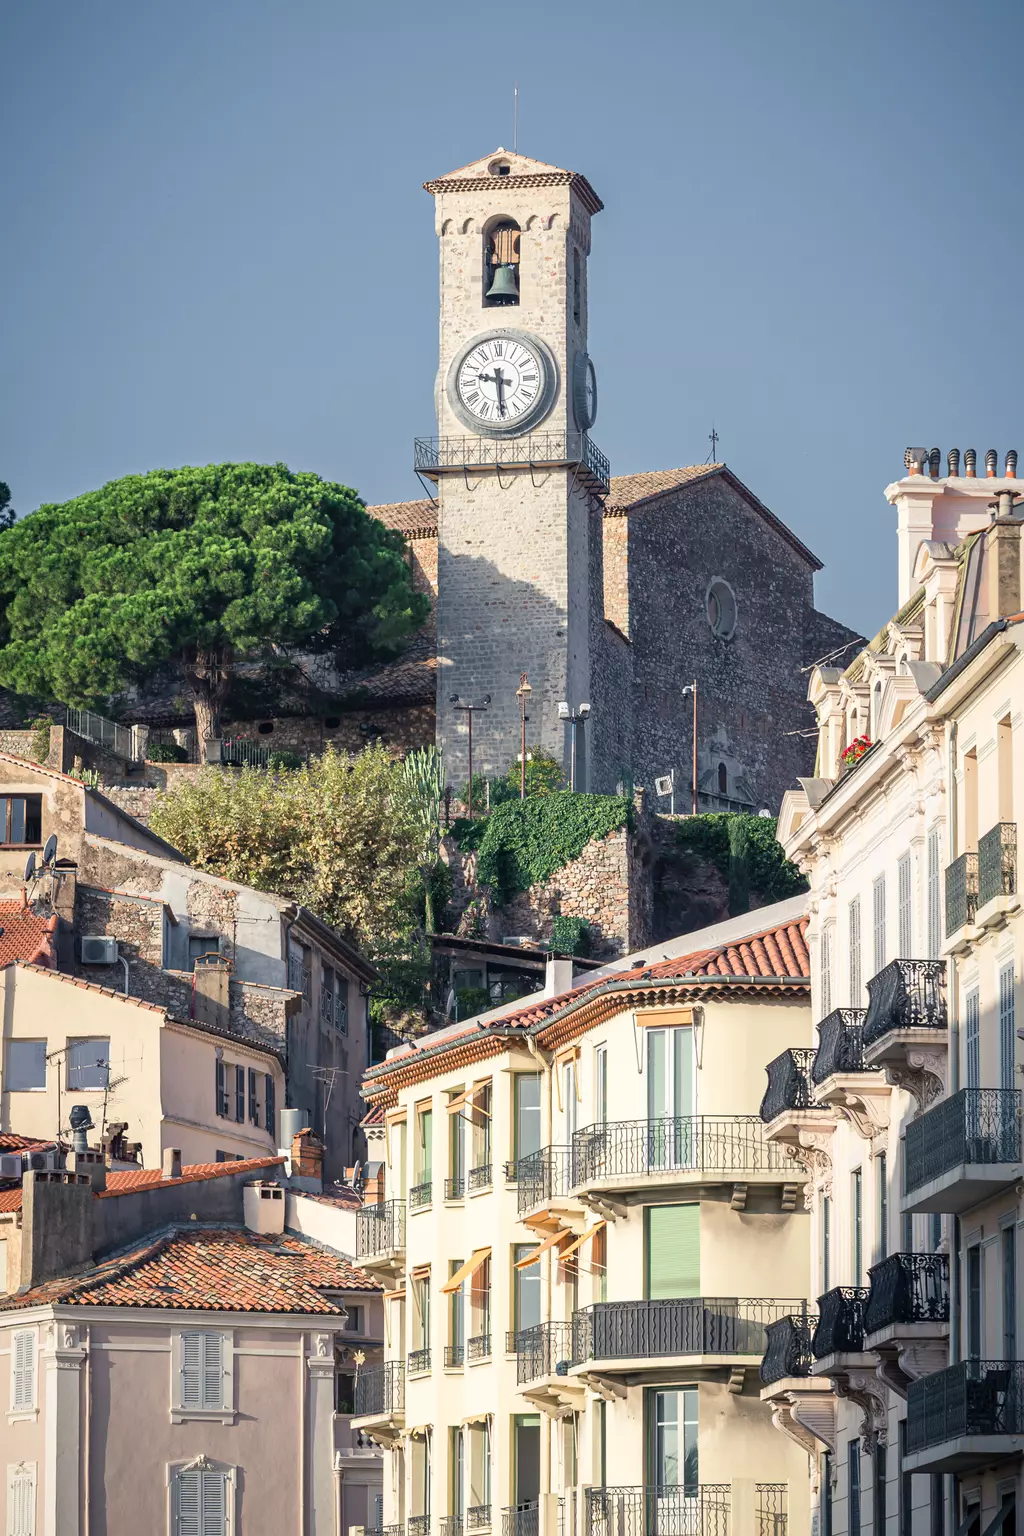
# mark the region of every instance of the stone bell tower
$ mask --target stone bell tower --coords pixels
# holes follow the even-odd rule
[[[588,438],[597,405],[596,377],[587,350],[587,272],[591,218],[603,206],[585,177],[502,149],[424,185],[435,199],[440,255],[439,368],[436,391],[438,437],[416,441],[416,468],[438,487],[437,730],[450,784],[462,786],[468,770],[466,714],[455,703],[487,706],[473,715],[474,771],[495,775],[516,762],[520,745],[519,677],[525,671],[531,683],[527,742],[568,763],[569,734],[558,705],[592,706],[585,728],[577,728],[577,788],[608,789],[601,748],[600,651],[603,621],[601,522],[609,466]]]

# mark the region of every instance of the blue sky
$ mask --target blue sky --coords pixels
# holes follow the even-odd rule
[[[432,206],[420,183],[511,141],[512,81],[520,86],[520,150],[588,175],[607,206],[594,222],[589,331],[602,391],[594,437],[619,473],[704,461],[713,422],[721,456],[824,560],[818,604],[870,635],[895,608],[895,519],[881,492],[900,472],[907,443],[1022,449],[1013,354],[1020,313],[1020,109],[1001,63],[1021,55],[1024,7],[995,0],[968,9],[940,0],[714,0],[611,0],[349,4],[336,0],[8,0],[0,12],[0,54],[5,61],[1,267],[0,472],[21,512],[149,467],[226,460],[280,460],[353,485],[371,502],[420,495],[411,467],[413,436],[431,433],[437,286]]]

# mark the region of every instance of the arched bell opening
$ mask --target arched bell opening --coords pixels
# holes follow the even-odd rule
[[[520,301],[520,227],[514,220],[502,219],[485,230],[484,239],[483,302],[485,307],[517,306]]]

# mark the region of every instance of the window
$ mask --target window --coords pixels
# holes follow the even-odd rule
[[[41,825],[41,795],[29,795],[25,796],[0,796],[0,842],[9,846],[37,846],[42,842]]]
[[[208,955],[220,955],[220,938],[214,935],[202,935],[190,934],[188,938],[188,971],[194,971],[197,961]]]
[[[861,1007],[862,1001],[861,920],[860,897],[850,902],[848,911],[849,917],[849,998],[851,1007]]]
[[[1002,1230],[1001,1239],[1002,1246],[1003,1318],[1003,1347],[1002,1358],[1008,1362],[1017,1359],[1016,1346],[1017,1340],[1016,1315],[1016,1231],[1013,1223]]]
[[[412,1284],[413,1314],[413,1345],[416,1350],[430,1349],[430,1277],[429,1272],[414,1276]]]
[[[519,304],[520,240],[521,232],[515,221],[505,220],[493,227],[484,242],[484,306],[515,306]]]
[[[830,1263],[831,1229],[831,1200],[829,1196],[823,1195],[821,1199],[821,1223],[820,1232],[821,1250],[820,1254],[821,1292],[827,1292],[831,1287],[831,1267]]]
[[[927,835],[927,866],[928,948],[929,958],[939,959],[941,943],[941,889],[939,828],[932,828]]]
[[[36,1462],[23,1462],[8,1465],[7,1472],[7,1517],[6,1526],[7,1536],[36,1536]]]
[[[930,1248],[933,1253],[938,1251],[942,1238],[942,1218],[940,1213],[932,1213],[929,1217],[929,1236]]]
[[[9,1091],[33,1091],[46,1090],[46,1064],[47,1044],[46,1040],[19,1040],[13,1039],[8,1042],[6,1080],[4,1087]]]
[[[862,1170],[857,1168],[851,1174],[851,1283],[856,1286],[863,1285],[863,1210],[862,1199],[863,1191]]]
[[[449,1320],[448,1339],[449,1349],[445,1364],[462,1364],[464,1352],[464,1284],[449,1294]],[[448,1275],[449,1281],[463,1265],[463,1259],[448,1260]]]
[[[321,970],[320,1010],[322,1018],[328,1023],[343,1032],[347,1032],[347,995],[348,985],[346,977],[329,965],[323,964]]]
[[[217,1060],[215,1067],[215,1081],[216,1113],[218,1117],[227,1118],[229,1114],[229,1100],[227,1084],[227,1068],[223,1060]]]
[[[911,857],[908,852],[899,859],[897,868],[898,878],[898,938],[900,958],[911,958],[913,954],[912,911],[912,880]]]
[[[608,1046],[602,1045],[595,1048],[594,1055],[594,1119],[597,1124],[607,1124],[608,1106]]]
[[[237,1065],[234,1070],[235,1080],[234,1108],[235,1112],[234,1117],[237,1123],[244,1123],[246,1107],[246,1079],[245,1068]]]
[[[432,1128],[433,1116],[431,1107],[418,1109],[416,1117],[417,1136],[415,1149],[416,1157],[416,1167],[415,1172],[417,1184],[430,1184],[432,1180]]]
[[[183,1417],[211,1414],[216,1418],[232,1418],[232,1391],[230,1351],[227,1347],[224,1333],[195,1330],[181,1333],[175,1336],[174,1344],[177,1361],[178,1398],[172,1409],[172,1422],[178,1422]]]
[[[735,632],[737,621],[737,605],[735,595],[729,583],[717,576],[710,584],[706,593],[706,613],[708,622],[714,635],[723,639],[730,639]]]
[[[1015,1021],[1014,966],[1012,962],[1000,968],[999,977],[1000,1078],[1000,1086],[1007,1091],[1015,1086]]]
[[[67,1087],[69,1091],[78,1091],[107,1088],[109,1075],[109,1038],[91,1038],[87,1039],[70,1039],[67,1044],[66,1056],[67,1070]]]
[[[977,1244],[968,1248],[966,1254],[967,1286],[967,1358],[980,1358],[982,1351],[981,1274],[981,1245]]]
[[[980,1015],[979,992],[975,989],[967,993],[965,1011],[965,1060],[966,1088],[977,1090],[980,1086]]]
[[[259,1126],[260,1122],[258,1095],[258,1072],[251,1067],[248,1071],[248,1114],[249,1122],[255,1126]]]
[[[175,1536],[229,1536],[234,1528],[234,1498],[235,1470],[209,1461],[203,1456],[188,1464],[174,1468],[171,1479],[172,1507],[172,1529]]]
[[[10,1412],[14,1413],[33,1413],[37,1406],[36,1396],[37,1358],[37,1332],[33,1329],[15,1331],[11,1338]]]
[[[912,1474],[905,1470],[907,1451],[907,1419],[900,1419],[898,1423],[898,1445],[899,1467],[898,1500],[898,1536],[911,1536],[912,1526]]]
[[[883,874],[874,881],[872,890],[873,908],[873,958],[874,970],[876,974],[884,968],[886,961],[886,897],[885,878]]]
[[[579,249],[574,246],[573,253],[573,319],[578,326],[581,322],[582,302],[582,288],[581,259]]]
[[[851,1439],[848,1443],[848,1519],[847,1524],[849,1536],[860,1536],[861,1526],[860,1450],[860,1439]]]
[[[517,1161],[540,1150],[541,1144],[541,1078],[539,1073],[517,1073],[513,1080],[514,1093],[513,1159]]]
[[[335,1375],[335,1412],[339,1414],[353,1415],[355,1411],[355,1371],[338,1370]]]
[[[275,1086],[273,1076],[268,1072],[264,1077],[264,1112],[265,1126],[272,1138],[276,1138],[276,1109]]]
[[[719,762],[718,769],[718,792],[720,796],[728,797],[728,772],[725,762]]]
[[[693,1297],[700,1295],[700,1206],[696,1204],[645,1207],[646,1297],[651,1300]]]
[[[602,1226],[591,1239],[591,1266],[594,1282],[594,1301],[607,1301],[607,1226]]]
[[[886,1446],[880,1443],[876,1443],[874,1454],[873,1523],[874,1536],[885,1536],[886,1506]]]
[[[822,1018],[826,1016],[832,1011],[832,968],[833,928],[831,924],[826,924],[822,930],[820,956],[820,1001]]]
[[[523,1269],[514,1268],[516,1264],[534,1251],[536,1246],[535,1241],[523,1244],[516,1244],[513,1248],[513,1327],[516,1332],[540,1325],[541,1319],[541,1288],[539,1263]]]
[[[569,1059],[561,1062],[561,1091],[563,1118],[563,1142],[571,1148],[577,1127],[578,1102],[577,1087],[578,1059],[575,1053]]]
[[[883,1260],[888,1254],[887,1237],[888,1207],[887,1162],[886,1153],[878,1153],[875,1162],[876,1204],[877,1227],[876,1236],[876,1262]]]
[[[698,1391],[695,1386],[683,1389],[651,1390],[647,1392],[647,1457],[649,1466],[648,1481],[655,1488],[682,1488],[696,1492],[699,1482],[698,1439]]]

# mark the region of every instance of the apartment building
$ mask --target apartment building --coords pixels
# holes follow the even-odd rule
[[[770,1063],[762,1111],[767,1139],[803,1162],[808,1172],[814,1309],[774,1324],[760,1375],[781,1426],[812,1453],[811,1502],[821,1536],[990,1536],[1017,1528],[1024,1424],[1024,1368],[1018,1358],[1018,1235],[1022,1210],[1020,1050],[1015,1020],[1021,978],[1015,808],[1024,804],[1023,525],[1015,492],[1016,454],[999,476],[994,451],[980,480],[974,455],[951,451],[945,477],[935,451],[908,455],[907,475],[886,490],[898,513],[900,610],[846,668],[817,667],[808,690],[820,728],[816,775],[784,798],[779,840],[811,880],[808,924],[816,1048],[793,1046]]]
[[[645,1532],[706,1533],[806,1530],[810,1519],[806,1451],[776,1432],[757,1377],[769,1324],[802,1306],[809,1284],[803,1166],[764,1136],[758,1112],[764,1062],[786,1041],[810,1038],[808,962],[801,898],[731,924],[728,941],[613,967],[507,1011],[458,1024],[394,1051],[363,1080],[375,1120],[382,1118],[387,1198],[359,1213],[357,1260],[385,1285],[385,1359],[362,1369],[356,1386],[357,1423],[386,1448],[383,1529],[412,1536],[642,1536]]]

